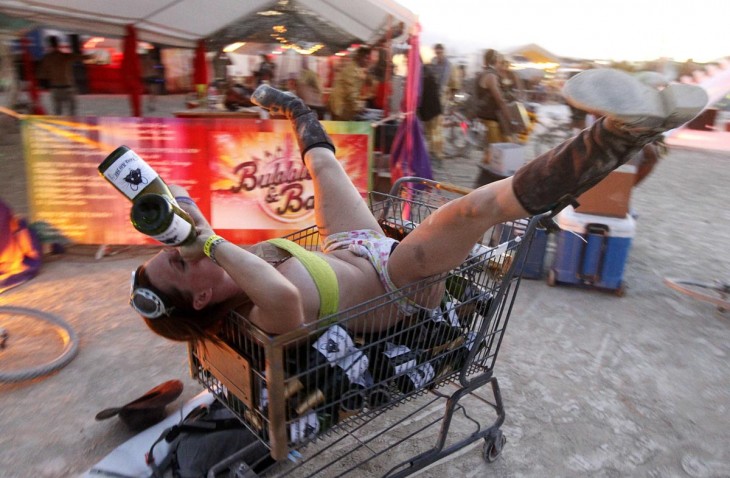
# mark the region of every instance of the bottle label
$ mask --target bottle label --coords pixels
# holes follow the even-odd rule
[[[354,383],[359,381],[368,367],[368,359],[366,355],[356,347],[351,337],[345,329],[337,325],[333,325],[326,330],[317,340],[313,345],[316,350],[323,355],[332,366],[339,366],[346,374],[349,380]]]
[[[291,423],[289,428],[290,430],[290,438],[293,443],[295,443],[314,436],[319,432],[320,428],[319,420],[314,412],[311,412],[303,417]]]
[[[173,214],[172,222],[168,228],[161,234],[152,236],[153,238],[162,243],[171,246],[176,246],[182,243],[190,234],[193,226],[177,214]]]
[[[414,357],[407,360],[403,360],[399,361],[396,357],[400,357],[407,358],[411,351],[408,347],[401,345],[396,345],[386,341],[386,348],[383,352],[384,355],[388,357],[393,365],[394,374],[400,374],[416,367],[417,363]]]
[[[363,375],[367,371],[369,362],[368,357],[363,352],[358,349],[353,349],[351,353],[342,359],[337,361],[338,366],[343,369],[351,383],[357,383],[362,380]]]
[[[471,351],[476,342],[476,339],[478,334],[475,332],[471,331],[466,334],[466,338],[464,344],[468,351]]]
[[[317,340],[312,346],[317,350],[332,364],[348,355],[350,350],[354,347],[354,342],[345,329],[337,325],[333,325],[326,330]]]
[[[446,301],[438,308],[436,308],[431,311],[431,319],[435,322],[446,322],[453,327],[459,327],[460,325],[459,319],[456,311],[457,304],[451,301]]]
[[[427,362],[420,365],[414,369],[408,372],[407,375],[413,384],[416,389],[422,388],[433,380],[435,376],[435,371],[433,367],[430,363]]]
[[[152,168],[133,151],[129,150],[122,155],[103,173],[104,177],[131,200],[144,190],[146,186],[159,177],[156,171]]]

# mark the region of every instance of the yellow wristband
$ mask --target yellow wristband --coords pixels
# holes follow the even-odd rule
[[[221,243],[225,241],[225,239],[219,235],[213,234],[206,241],[204,245],[203,250],[204,254],[212,260],[216,264],[218,264],[215,258],[215,247]]]

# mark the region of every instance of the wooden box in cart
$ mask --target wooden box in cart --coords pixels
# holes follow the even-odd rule
[[[314,324],[277,336],[269,336],[237,313],[231,313],[214,343],[209,341],[189,346],[190,372],[243,421],[271,451],[272,458],[279,460],[306,455],[306,444],[343,433],[355,434],[359,427],[394,408],[430,394],[446,402],[439,439],[432,448],[396,466],[394,476],[409,474],[479,439],[485,439],[485,457],[491,461],[499,455],[504,439],[499,429],[505,417],[496,377],[491,374],[519,285],[521,256],[527,253],[535,228],[534,221],[502,224],[490,231],[458,268],[442,276],[430,278],[323,319]],[[405,178],[397,182],[390,194],[371,193],[370,207],[386,233],[396,238],[402,238],[439,206],[469,191],[462,188],[416,178]],[[456,445],[443,447],[455,407],[461,407],[459,400],[489,382],[496,400],[492,407],[497,416],[491,426],[481,427]],[[446,285],[440,307],[407,316],[398,313],[393,305],[404,296],[415,299],[438,281]],[[319,250],[320,237],[315,226],[287,237],[312,251]],[[395,446],[373,443],[371,438],[359,440],[357,446],[385,459]],[[357,329],[350,324],[364,314],[374,315],[371,328]],[[456,384],[456,392],[449,397],[438,391],[448,384]],[[506,234],[505,229],[517,226],[520,233]]]

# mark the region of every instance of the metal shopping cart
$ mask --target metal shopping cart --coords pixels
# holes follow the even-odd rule
[[[407,476],[478,440],[484,440],[483,457],[491,463],[500,455],[505,439],[500,428],[506,416],[497,379],[492,375],[497,356],[518,289],[522,268],[538,219],[503,223],[489,230],[462,265],[444,275],[433,277],[326,318],[313,325],[278,336],[269,336],[236,313],[232,313],[218,334],[219,340],[189,346],[190,372],[245,423],[269,449],[276,463],[265,475],[344,476],[368,464],[368,475]],[[417,178],[404,178],[396,182],[389,194],[370,193],[370,208],[388,235],[401,239],[441,205],[468,192],[465,188]],[[406,317],[396,314],[393,304],[402,297],[416,298],[441,280],[446,284],[441,306]],[[488,427],[472,416],[464,398],[490,383],[493,400],[469,401],[490,415]],[[315,226],[287,236],[309,250],[318,250],[320,239]],[[474,427],[470,430],[455,440],[450,426],[456,412]],[[372,329],[348,327],[365,314],[375,318]],[[427,445],[422,438],[430,428],[435,441]],[[405,444],[412,457],[397,449]],[[434,419],[433,407],[440,407]],[[396,466],[393,457],[402,457]]]

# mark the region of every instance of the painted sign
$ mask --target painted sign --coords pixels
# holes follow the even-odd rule
[[[27,170],[32,220],[49,222],[77,244],[143,244],[155,242],[133,229],[129,220],[131,203],[101,177],[96,168],[111,151],[123,144],[135,151],[169,184],[177,184],[187,189],[218,233],[239,244],[250,244],[311,226],[314,222],[314,196],[311,178],[303,164],[293,131],[288,121],[245,119],[113,118],[109,117],[63,118],[32,116],[23,120],[22,128]],[[369,190],[372,128],[367,122],[322,122],[335,144],[338,159],[364,198]]]

